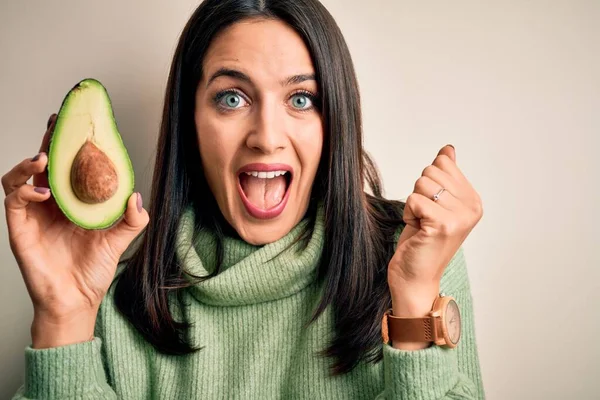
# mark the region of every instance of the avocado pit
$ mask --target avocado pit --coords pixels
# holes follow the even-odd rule
[[[96,204],[105,202],[114,196],[118,188],[118,177],[115,165],[105,153],[101,150],[88,138],[81,148],[80,148],[75,157],[71,169],[71,185],[74,193],[81,201],[90,204]]]

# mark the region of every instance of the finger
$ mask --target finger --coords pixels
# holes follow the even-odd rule
[[[445,172],[453,178],[454,178],[456,182],[463,183],[467,180],[466,179],[462,172],[458,167],[454,160],[452,160],[448,154],[443,153],[437,155],[432,164],[440,169]]]
[[[47,153],[49,149],[49,145],[52,134],[55,124],[57,118],[57,114],[51,114],[48,120],[47,125],[47,129],[43,137],[40,147],[39,151],[41,152],[45,152]]]
[[[447,155],[452,161],[456,163],[456,152],[454,146],[450,144],[448,144],[443,147],[442,147],[438,153],[438,155]]]
[[[405,208],[403,215],[403,219],[405,223],[419,229],[429,230],[435,228],[436,222],[434,221],[441,221],[447,215],[448,211],[438,204],[420,193],[413,193],[407,197]]]
[[[39,187],[35,187],[31,185],[25,184],[10,193],[5,199],[5,209],[7,221],[9,229],[13,229],[17,226],[24,224],[27,217],[27,206],[32,202],[42,202],[47,200],[51,196],[49,188]]]
[[[143,208],[141,194],[134,192],[128,200],[127,208],[122,219],[117,224],[115,227],[111,228],[107,235],[109,241],[113,247],[118,253],[120,255],[126,250],[129,245],[147,225],[149,221],[149,216],[146,210]]]
[[[442,187],[449,191],[457,198],[461,198],[460,186],[455,180],[455,179],[446,172],[434,165],[429,165],[423,170],[422,175],[423,177],[427,177],[437,183],[439,187],[434,193]],[[422,194],[428,195],[428,193],[424,193]]]
[[[47,163],[47,157],[45,153],[40,153],[32,158],[27,158],[18,164],[6,174],[2,178],[2,184],[5,194],[8,195],[26,183],[34,174],[38,174],[44,171]],[[47,187],[47,185],[36,184],[37,182],[33,184],[37,186]]]
[[[48,153],[49,149],[49,145],[54,129],[57,117],[57,114],[52,114],[49,119],[47,125],[47,129],[43,137],[42,142],[40,146],[40,152]],[[47,175],[47,171],[46,166],[41,173],[34,175],[33,180],[33,184],[36,186],[49,187]]]
[[[459,209],[462,205],[459,199],[458,199],[447,189],[446,189],[440,193],[442,187],[430,178],[426,176],[422,176],[416,181],[414,192],[422,195],[430,200],[430,201],[435,202],[444,208],[450,211]],[[434,195],[439,193],[439,197],[437,201],[434,200]]]

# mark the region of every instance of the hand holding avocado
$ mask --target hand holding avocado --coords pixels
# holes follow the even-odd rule
[[[141,195],[133,192],[133,171],[115,124],[108,96],[98,81],[84,80],[74,87],[65,98],[58,116],[52,114],[38,156],[25,159],[2,177],[2,184],[6,195],[5,206],[10,245],[18,264],[34,306],[34,320],[32,326],[32,347],[37,348],[54,347],[89,340],[92,336],[98,308],[113,279],[121,255],[148,223],[148,213],[143,209]],[[27,183],[33,176],[33,184]]]

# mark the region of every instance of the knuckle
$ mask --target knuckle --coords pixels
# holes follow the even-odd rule
[[[427,176],[431,174],[433,169],[435,169],[435,166],[433,165],[427,165],[423,170],[421,175],[423,176]]]
[[[448,237],[452,236],[456,233],[457,229],[457,225],[456,223],[451,221],[443,222],[440,226],[440,234],[444,237]]]
[[[439,231],[434,228],[436,227],[428,226],[422,226],[421,230],[422,229],[427,237],[436,237],[439,233]]]
[[[415,181],[414,190],[416,192],[425,193],[426,188],[427,184],[427,178],[423,176],[419,178],[418,178],[416,182]]]
[[[433,163],[433,165],[441,167],[447,163],[450,159],[447,155],[443,154],[439,154],[441,155],[437,155]]]
[[[31,197],[30,190],[30,185],[24,184],[15,190],[14,194],[19,200],[24,201],[22,200],[27,200]]]
[[[28,186],[29,185],[26,184],[22,185],[14,191],[18,197],[23,197],[27,192]]]
[[[5,209],[9,209],[14,208],[15,200],[17,196],[17,195],[16,191],[14,191],[8,195],[4,198],[4,203]]]
[[[416,200],[415,196],[416,197],[414,193],[411,193],[407,198],[405,202],[405,206],[404,209],[413,210],[415,209]],[[406,216],[406,212],[404,212],[402,217]]]
[[[415,193],[411,193],[407,198],[406,200],[406,204],[410,206],[414,205],[416,202],[417,201]]]
[[[475,207],[475,211],[478,221],[482,217],[484,212],[483,210],[483,206],[481,202],[476,202]]]
[[[481,198],[477,192],[475,192],[473,204],[472,208],[476,215],[477,215],[480,219],[483,214],[483,206]]]

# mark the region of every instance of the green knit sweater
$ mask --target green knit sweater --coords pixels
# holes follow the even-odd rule
[[[320,289],[315,276],[322,251],[324,234],[323,215],[320,209],[307,246],[293,240],[308,222],[303,220],[281,240],[262,246],[254,246],[233,238],[226,238],[223,269],[217,276],[185,290],[184,297],[189,306],[182,309],[172,307],[175,315],[194,323],[189,334],[193,344],[204,349],[185,357],[160,354],[138,333],[116,309],[111,288],[101,306],[96,324],[95,337],[92,341],[47,349],[25,348],[25,381],[14,399],[255,399],[259,400],[274,399],[484,399],[474,328],[472,301],[463,249],[458,251],[447,267],[441,282],[441,291],[455,297],[461,309],[463,333],[457,349],[445,349],[437,346],[415,351],[398,350],[382,342],[384,359],[376,364],[362,362],[348,374],[336,377],[329,376],[330,359],[315,354],[327,346],[333,334],[333,320],[330,307],[308,328],[302,328],[319,300]],[[209,232],[202,231],[198,239],[192,244],[194,214],[189,210],[184,214],[177,238],[178,256],[188,271],[201,276],[211,272],[215,265],[215,241]]]

